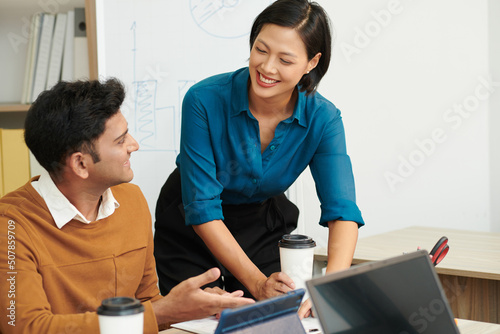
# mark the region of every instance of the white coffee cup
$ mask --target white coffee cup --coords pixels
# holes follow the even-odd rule
[[[285,273],[294,281],[296,289],[302,288],[306,289],[306,281],[312,278],[314,255],[314,248],[316,245],[315,241],[311,238],[307,236],[298,234],[285,234],[279,242],[281,267],[281,271]]]
[[[114,297],[103,300],[97,311],[99,320],[100,334],[121,334],[125,333],[130,334],[143,334],[144,322],[144,306],[136,299],[128,297]]]

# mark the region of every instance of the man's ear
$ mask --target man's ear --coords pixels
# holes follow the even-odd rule
[[[89,154],[84,154],[81,152],[76,152],[72,154],[67,158],[67,165],[70,171],[75,175],[83,179],[87,179],[89,175],[89,163],[91,158]]]

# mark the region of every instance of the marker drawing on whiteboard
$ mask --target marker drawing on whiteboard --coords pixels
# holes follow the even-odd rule
[[[140,146],[142,151],[171,151],[178,154],[178,145],[176,141],[177,134],[175,121],[177,117],[176,109],[174,106],[160,107],[156,106],[158,84],[158,80],[149,78],[142,80],[137,79],[136,73],[137,67],[137,52],[139,51],[137,47],[137,23],[134,21],[131,27],[133,39],[133,46],[132,50],[133,56],[133,69],[134,115],[130,121],[133,133]],[[172,131],[165,128],[168,124],[172,124]],[[157,129],[158,125],[164,129]]]

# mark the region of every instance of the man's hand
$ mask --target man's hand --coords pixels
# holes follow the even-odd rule
[[[262,300],[283,294],[288,292],[294,289],[295,285],[293,281],[289,276],[282,272],[278,272],[272,274],[264,280],[258,281],[255,289],[256,293],[252,294],[259,300]]]
[[[245,293],[241,290],[237,290],[233,292],[230,293],[216,286],[217,287],[208,287],[203,290],[206,292],[211,293],[219,295],[231,296],[236,297],[242,297],[244,294]],[[221,314],[220,312],[215,315],[217,320],[218,319],[219,319]]]
[[[222,290],[218,291],[214,289],[206,291],[201,290],[201,287],[216,280],[220,275],[220,269],[213,268],[200,275],[190,278],[182,282],[173,288],[168,295],[161,299],[152,303],[158,324],[173,323],[202,318],[217,314],[226,308],[232,308],[248,304],[254,303],[254,299],[242,298],[243,293],[240,290],[233,293],[228,293]]]

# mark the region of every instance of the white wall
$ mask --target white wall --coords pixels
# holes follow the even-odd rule
[[[500,203],[500,130],[500,90],[496,90],[490,99],[489,120],[490,148],[491,193],[491,230],[495,232],[500,232],[500,205],[497,204]],[[490,68],[494,82],[500,82],[500,22],[498,19],[500,16],[500,1],[494,0],[489,0],[489,32]]]
[[[331,17],[336,33],[335,47],[332,68],[318,90],[334,102],[342,112],[356,182],[358,203],[367,225],[360,230],[360,238],[412,225],[435,226],[461,229],[487,231],[499,229],[499,213],[495,212],[496,221],[492,221],[491,195],[498,196],[499,182],[498,177],[493,191],[491,187],[490,162],[494,137],[490,134],[489,117],[492,94],[500,86],[491,85],[490,44],[498,45],[498,39],[488,38],[488,1],[449,0],[435,1],[386,0],[334,1],[320,1]],[[303,189],[304,197],[292,192],[301,208],[303,226],[299,231],[313,235],[322,244],[326,244],[326,230],[316,225],[320,212],[316,196],[309,196],[316,191],[308,170],[301,178],[299,189]],[[327,92],[321,87],[330,87]]]

